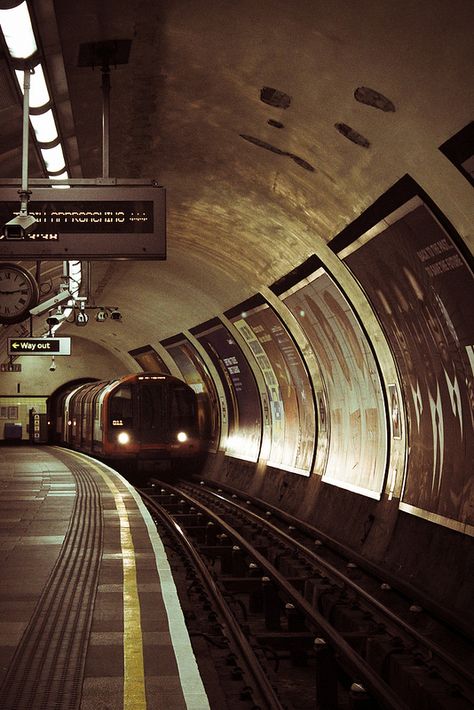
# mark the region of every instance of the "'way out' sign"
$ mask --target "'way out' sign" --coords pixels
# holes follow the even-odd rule
[[[71,338],[67,337],[55,338],[30,338],[8,338],[8,355],[70,355],[71,351]]]

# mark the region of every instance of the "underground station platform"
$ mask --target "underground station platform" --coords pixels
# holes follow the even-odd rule
[[[92,710],[163,710],[200,710],[210,707],[200,676],[165,551],[149,513],[131,485],[112,469],[83,455],[56,448],[11,446],[0,449],[0,532],[1,554],[0,598],[0,709],[5,710],[69,709]]]

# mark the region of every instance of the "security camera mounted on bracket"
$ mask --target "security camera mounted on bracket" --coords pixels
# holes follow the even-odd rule
[[[37,306],[31,309],[30,310],[30,314],[36,316],[42,315],[44,313],[55,306],[64,301],[73,299],[72,294],[67,290],[62,290],[57,294],[53,297],[41,303]]]
[[[21,240],[23,239],[34,231],[37,225],[37,220],[33,215],[22,213],[13,218],[3,226],[3,233],[6,239],[11,240]]]

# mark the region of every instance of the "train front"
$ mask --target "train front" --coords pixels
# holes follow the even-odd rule
[[[112,458],[132,458],[138,460],[167,459],[171,460],[192,458],[201,453],[201,449],[196,396],[193,390],[185,383],[176,378],[163,375],[153,375],[138,375],[122,383],[109,393],[106,417],[108,433],[105,455]]]

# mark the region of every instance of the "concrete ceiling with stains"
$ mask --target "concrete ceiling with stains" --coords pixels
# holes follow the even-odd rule
[[[439,150],[439,146],[470,122],[473,112],[473,45],[474,5],[471,0],[328,1],[324,0],[240,0],[232,3],[227,0],[34,0],[32,4],[72,177],[99,177],[102,169],[100,71],[77,66],[80,44],[127,38],[132,41],[129,62],[111,71],[110,175],[114,177],[154,179],[167,189],[168,259],[164,262],[93,262],[91,298],[120,306],[124,322],[91,323],[80,336],[108,344],[113,333],[115,349],[127,350],[168,337],[216,315],[267,287],[314,253],[324,261],[336,258],[325,245],[406,173],[411,175],[443,210],[472,249],[472,187]],[[21,170],[21,106],[3,55],[0,113],[0,176],[17,178]],[[42,175],[34,150],[30,162],[32,175]],[[377,92],[388,101],[370,106],[372,93]],[[61,264],[43,267],[59,278]],[[74,334],[75,325],[65,326],[63,332]]]

